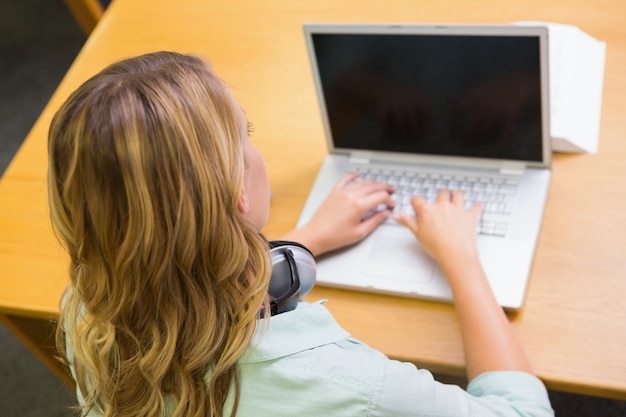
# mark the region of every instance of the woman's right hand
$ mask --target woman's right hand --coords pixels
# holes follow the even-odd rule
[[[452,194],[447,190],[443,190],[439,193],[436,203],[430,204],[418,197],[413,198],[412,203],[416,216],[394,214],[396,220],[410,229],[415,235],[426,251],[439,263],[447,278],[454,298],[460,324],[464,347],[467,374],[469,381],[485,372],[503,370],[516,370],[532,373],[532,367],[507,318],[494,296],[479,259],[477,247],[477,229],[481,206],[476,205],[466,210],[463,192],[457,191]]]
[[[461,262],[478,258],[476,242],[476,236],[479,217],[482,209],[480,204],[475,205],[468,209],[465,208],[464,194],[461,190],[452,193],[448,190],[441,190],[435,203],[428,203],[420,197],[413,197],[411,202],[417,216],[412,216],[401,213],[394,213],[394,219],[411,230],[426,251],[443,267],[446,262]]]

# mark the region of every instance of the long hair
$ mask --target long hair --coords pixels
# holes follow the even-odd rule
[[[66,296],[57,331],[58,351],[74,353],[68,358],[85,401],[83,414],[93,410],[106,416],[161,416],[190,417],[221,416],[228,397],[233,393],[233,416],[239,400],[238,360],[251,342],[260,308],[264,307],[270,271],[267,243],[237,209],[245,167],[243,150],[246,132],[231,92],[203,59],[164,51],[122,61],[106,68],[75,91],[55,115],[49,133],[49,203],[54,230],[70,255],[70,289]]]

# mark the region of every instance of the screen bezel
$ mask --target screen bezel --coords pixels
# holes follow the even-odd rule
[[[533,26],[509,24],[505,25],[485,24],[478,25],[442,24],[433,25],[413,24],[362,24],[340,23],[306,23],[303,27],[322,119],[329,152],[335,154],[342,154],[361,160],[374,160],[378,159],[403,163],[417,163],[459,166],[472,166],[497,169],[510,168],[550,168],[552,151],[549,124],[549,88],[548,65],[548,29],[544,26]],[[383,34],[444,36],[453,35],[490,36],[516,36],[537,37],[539,41],[541,113],[541,128],[542,132],[541,161],[527,160],[515,160],[409,153],[400,153],[384,151],[367,151],[356,149],[336,147],[333,140],[313,42],[313,34]]]

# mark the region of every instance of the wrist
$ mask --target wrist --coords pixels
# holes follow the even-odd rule
[[[464,272],[478,269],[482,270],[481,262],[477,250],[468,250],[464,251],[456,251],[443,256],[438,261],[441,268],[445,275],[452,279],[457,276],[466,274]]]
[[[309,223],[299,228],[294,229],[283,236],[282,240],[288,240],[298,242],[304,246],[316,257],[324,252],[323,246],[316,237],[315,232],[310,228]]]

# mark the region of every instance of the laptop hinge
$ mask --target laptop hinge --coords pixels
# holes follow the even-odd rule
[[[355,154],[357,155],[351,155],[348,160],[350,164],[369,164],[370,162],[370,158],[363,155]]]
[[[500,174],[506,175],[510,175],[521,176],[524,174],[524,169],[520,168],[508,167],[504,167],[500,169]]]

